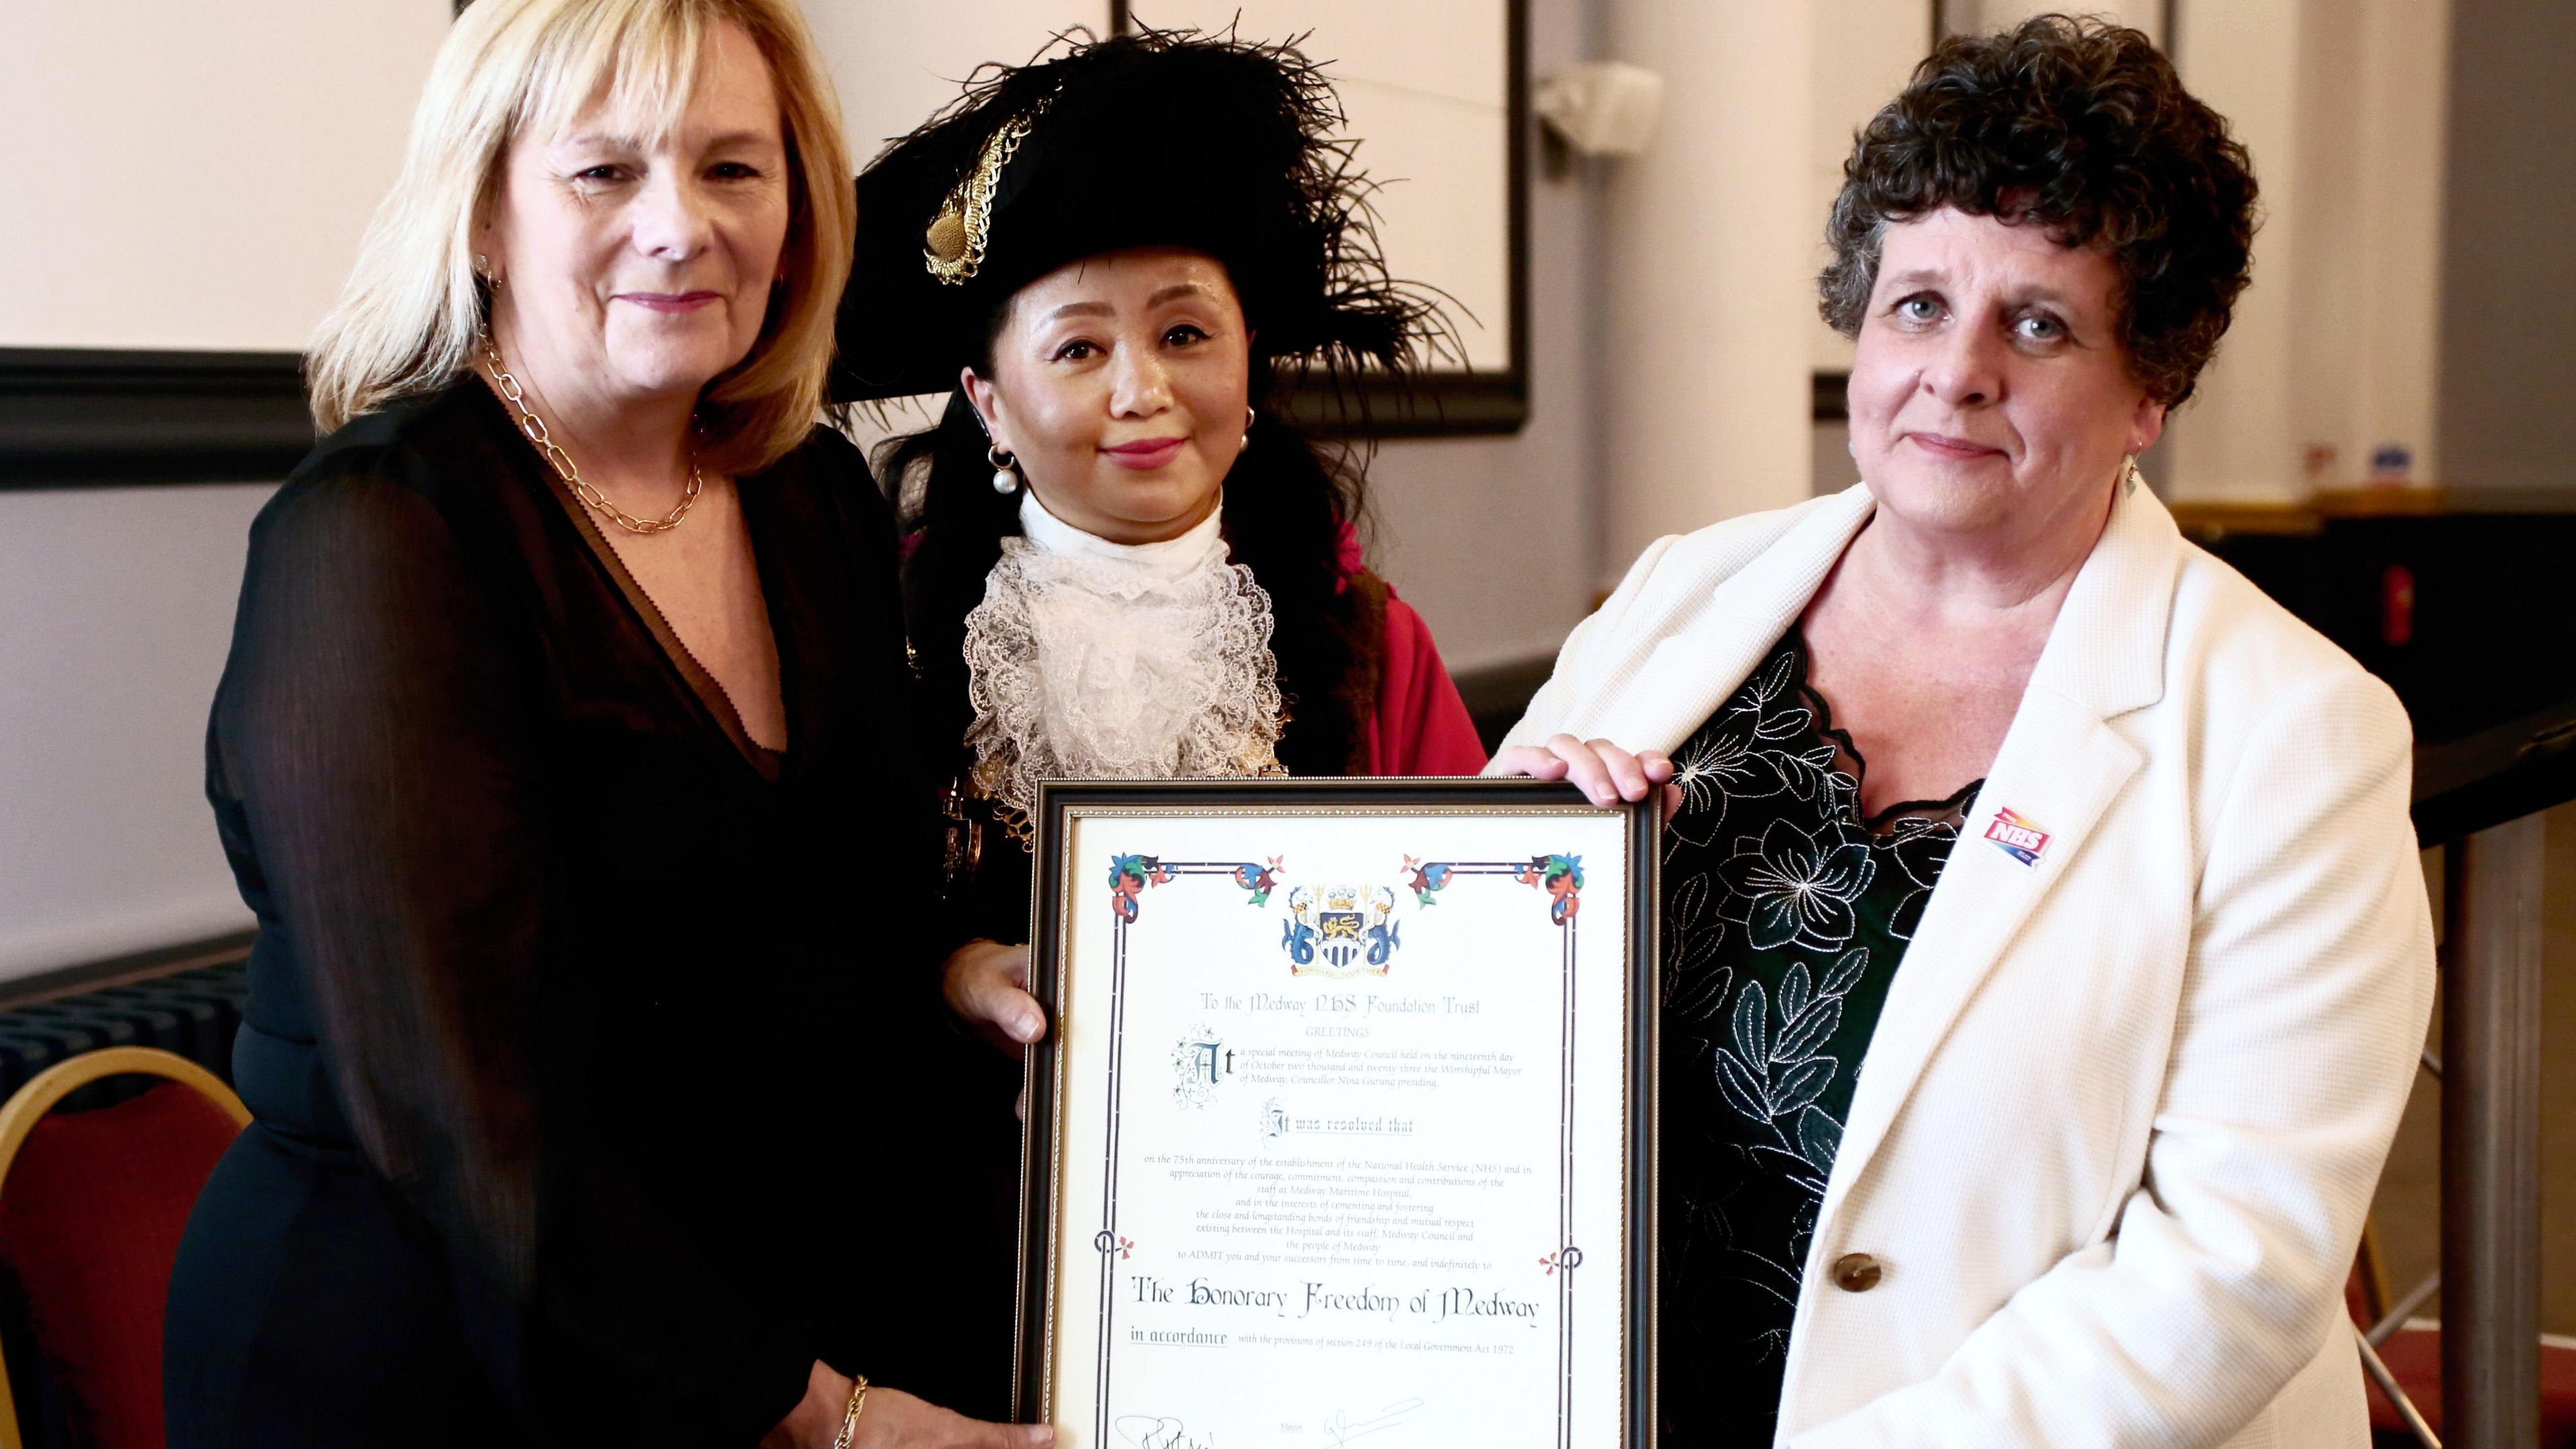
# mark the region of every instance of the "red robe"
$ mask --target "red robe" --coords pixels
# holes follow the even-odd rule
[[[1368,726],[1366,774],[1381,776],[1479,775],[1488,758],[1458,691],[1444,667],[1427,626],[1418,613],[1396,596],[1393,586],[1379,580],[1387,595],[1377,708]],[[1340,565],[1344,575],[1354,575],[1366,568],[1356,532],[1345,524],[1340,539]]]
[[[1369,774],[1394,776],[1476,775],[1488,759],[1457,688],[1445,669],[1428,628],[1420,615],[1388,588],[1377,707],[1366,739]]]

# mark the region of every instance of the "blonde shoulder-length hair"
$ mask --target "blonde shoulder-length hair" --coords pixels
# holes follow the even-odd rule
[[[445,387],[472,368],[490,297],[475,271],[473,235],[491,201],[507,146],[520,134],[555,135],[599,98],[640,137],[665,136],[682,122],[714,31],[728,21],[747,31],[772,70],[788,150],[791,221],[782,261],[784,278],[749,354],[707,385],[700,407],[700,457],[711,469],[751,473],[784,457],[807,437],[824,404],[838,302],[851,262],[856,196],[837,103],[796,0],[479,0],[462,14],[439,52],[416,113],[402,173],[370,224],[350,279],[308,351],[306,371],[313,418],[325,434],[396,399]]]

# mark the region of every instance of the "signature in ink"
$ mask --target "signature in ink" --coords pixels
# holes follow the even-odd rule
[[[1424,1401],[1418,1397],[1393,1402],[1380,1409],[1375,1417],[1353,1421],[1345,1410],[1336,1410],[1325,1419],[1324,1428],[1329,1444],[1338,1449],[1366,1436],[1401,1426],[1404,1416],[1422,1407]]]
[[[1214,1449],[1215,1441],[1212,1435],[1203,1437],[1190,1434],[1180,1420],[1166,1415],[1124,1415],[1113,1421],[1113,1428],[1126,1443],[1138,1449]]]

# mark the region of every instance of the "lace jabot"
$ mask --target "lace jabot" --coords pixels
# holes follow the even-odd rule
[[[1283,725],[1276,663],[1269,646],[1274,620],[1271,601],[1247,568],[1231,562],[1221,532],[1221,508],[1189,532],[1165,542],[1121,546],[1085,532],[1050,514],[1030,491],[1020,505],[1023,536],[1004,539],[982,601],[966,619],[964,648],[969,674],[971,781],[977,792],[1025,816],[1040,778],[1240,777],[1281,772],[1274,749]]]

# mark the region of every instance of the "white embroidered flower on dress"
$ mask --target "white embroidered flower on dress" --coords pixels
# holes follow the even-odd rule
[[[1687,742],[1675,763],[1673,783],[1683,791],[1683,802],[1672,826],[1694,845],[1706,845],[1724,823],[1731,801],[1763,798],[1787,788],[1786,761],[1780,751],[1762,749],[1757,740],[1758,721],[1736,720],[1706,729]]]
[[[1717,873],[1731,894],[1719,910],[1729,920],[1744,925],[1754,948],[1768,951],[1793,944],[1819,950],[1833,950],[1851,939],[1857,926],[1854,904],[1872,880],[1876,868],[1867,834],[1841,820],[1824,822],[1812,833],[1785,819],[1774,820],[1761,838],[1739,837],[1734,855]]]
[[[1888,930],[1893,938],[1911,942],[1958,836],[1957,826],[1944,821],[1908,817],[1896,822],[1894,833],[1882,846],[1912,887],[1892,913]]]

